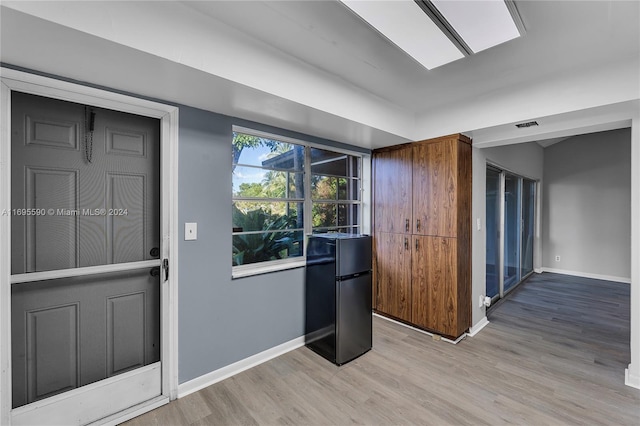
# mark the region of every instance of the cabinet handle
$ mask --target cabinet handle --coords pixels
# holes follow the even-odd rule
[[[406,219],[405,222],[405,231],[408,232],[409,230],[409,219]]]
[[[415,250],[418,251],[419,247],[419,241],[416,237],[415,244]]]
[[[417,231],[420,231],[421,226],[420,221],[420,219],[417,219],[417,225],[416,223]]]
[[[404,242],[405,250],[408,250],[409,248],[408,238],[405,237]]]

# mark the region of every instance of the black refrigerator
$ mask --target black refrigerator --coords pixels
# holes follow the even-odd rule
[[[358,357],[372,348],[372,296],[371,259],[372,249],[370,236],[334,233],[327,234],[315,234],[309,237],[307,252],[306,279],[306,302],[305,343],[311,349],[337,365],[342,365]]]

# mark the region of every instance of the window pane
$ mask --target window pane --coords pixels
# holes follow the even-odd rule
[[[360,205],[356,204],[338,204],[338,226],[356,225],[359,224],[359,211]]]
[[[268,170],[251,167],[236,166],[233,175],[233,197],[254,197],[277,198],[304,198],[304,174],[296,172]]]
[[[287,229],[303,228],[303,203],[271,202],[239,201],[234,201],[232,208],[233,232],[272,231]]]
[[[312,175],[311,190],[312,188],[312,200],[342,200],[359,201],[359,197],[360,193],[359,188],[359,181],[360,180],[317,175]]]
[[[504,292],[510,289],[520,281],[519,271],[521,243],[520,245],[521,229],[520,222],[521,218],[520,189],[520,178],[513,175],[505,174],[504,214],[504,263],[503,267],[504,273]]]
[[[348,195],[350,195],[347,189],[348,189],[347,183],[349,179],[343,178],[339,178],[337,179],[338,191],[338,199],[343,200],[348,200],[353,199]]]
[[[337,226],[337,205],[328,203],[313,203],[313,207],[312,216],[313,227],[332,227]]]
[[[533,250],[535,206],[535,182],[527,179],[523,179],[522,204],[522,245],[521,278],[533,271]]]
[[[303,252],[303,231],[280,231],[278,232],[268,232],[252,234],[233,235],[233,266],[302,256]]]
[[[492,298],[500,294],[500,276],[499,272],[500,264],[500,238],[501,213],[500,209],[501,203],[501,190],[500,186],[501,172],[487,168],[486,177],[486,271],[485,279],[486,281],[486,295]]]
[[[312,173],[338,176],[353,177],[359,177],[359,158],[354,156],[315,148],[311,148],[311,169]]]
[[[312,191],[312,199],[317,200],[336,200],[337,185],[338,179],[334,177],[330,177],[317,175],[312,175],[311,189]]]
[[[356,178],[360,178],[360,157],[352,156],[348,156],[348,166],[350,170],[350,172],[349,176],[352,177]]]
[[[240,133],[234,133],[233,144],[233,163],[236,164],[258,166],[263,168],[299,171],[304,171],[304,147],[301,145],[292,144]]]

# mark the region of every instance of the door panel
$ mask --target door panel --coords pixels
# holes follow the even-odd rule
[[[414,236],[413,243],[414,252],[413,257],[414,288],[413,297],[413,322],[418,325],[449,336],[457,336],[457,276],[457,240],[452,238]],[[419,286],[418,290],[414,286]]]
[[[145,380],[152,374],[160,374],[161,368],[145,369],[160,360],[160,261],[151,249],[160,247],[160,129],[158,120],[84,105],[12,92],[12,209],[38,209],[37,215],[13,215],[12,220],[12,274],[24,275],[12,287],[12,382],[14,408],[63,393],[76,394],[70,390],[134,370],[144,371]],[[46,279],[46,272],[110,264],[123,264],[154,259],[158,262],[156,267],[106,273],[78,274],[69,278]],[[29,282],[30,272],[44,272],[45,276]],[[141,378],[131,374],[133,384]]]
[[[504,196],[504,260],[503,271],[504,292],[506,292],[515,286],[520,280],[520,265],[522,225],[521,221],[520,182],[521,179],[517,176],[505,173],[504,182],[505,191]]]
[[[131,294],[107,297],[107,316],[106,320],[107,328],[107,377],[138,367],[145,365],[145,346],[144,312],[146,292],[139,292]]]
[[[456,178],[457,164],[458,141],[453,139],[440,142],[425,144],[419,144],[413,147],[413,230],[415,234],[436,236],[457,237],[457,200],[456,196],[457,190]]]
[[[523,278],[528,274],[533,271],[533,243],[534,235],[535,213],[535,182],[528,179],[523,179],[522,190],[522,240],[520,276]]]
[[[411,322],[411,243],[409,235],[384,233],[378,232],[374,239],[375,247],[375,259],[374,268],[376,287],[375,302],[377,311]]]
[[[107,263],[121,263],[146,260],[148,257],[147,243],[145,237],[145,230],[149,229],[146,222],[144,201],[147,197],[145,193],[146,189],[145,175],[140,175],[113,173],[108,172],[106,181],[107,185],[106,198],[111,209],[122,214],[107,216],[107,245],[110,249],[107,254]]]
[[[58,218],[51,215],[35,215],[14,219],[17,225],[14,229],[25,225],[24,234],[24,257],[27,271],[43,271],[78,267],[77,234],[78,223],[77,216],[72,214],[68,215],[61,214]],[[26,199],[26,208],[30,209],[45,210],[52,208],[56,211],[71,212],[77,209],[77,193],[78,171],[49,168],[42,168],[26,167],[26,174],[24,195]]]
[[[376,153],[374,157],[375,178],[374,187],[374,219],[376,232],[411,233],[412,211],[412,165],[411,161],[412,153],[411,147],[384,152]]]
[[[493,170],[488,168],[486,172],[486,275],[486,296],[493,298],[498,297],[500,293],[500,232],[501,204],[500,171]]]
[[[64,306],[54,306],[47,308],[24,311],[26,322],[25,350],[27,362],[27,377],[26,390],[28,394],[28,400],[38,400],[77,387],[79,350],[79,332],[78,303]],[[24,356],[23,353],[13,355]],[[18,322],[21,326],[24,320]]]
[[[12,348],[13,406],[17,407],[67,390],[86,385],[137,367],[157,362],[160,354],[159,303],[159,276],[151,276],[149,268],[139,270],[16,284],[12,286]]]
[[[91,108],[95,113],[94,135],[85,139],[85,107],[77,104],[13,92],[12,101],[12,209],[32,208],[43,209],[45,216],[12,216],[12,274],[148,260],[153,259],[150,253],[151,248],[160,247],[159,120],[98,108]],[[30,125],[29,120],[40,122],[55,122],[59,125]],[[63,138],[60,128],[64,125],[67,130]]]

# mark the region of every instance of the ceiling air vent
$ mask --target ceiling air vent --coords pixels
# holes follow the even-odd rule
[[[515,126],[518,128],[526,128],[534,126],[538,126],[538,125],[537,121],[529,121],[531,122],[527,122],[516,124]]]

